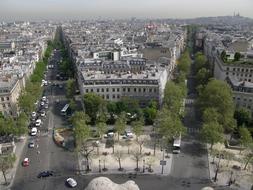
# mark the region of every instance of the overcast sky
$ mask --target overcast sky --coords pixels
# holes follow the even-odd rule
[[[62,19],[79,18],[83,19],[88,18],[128,18],[132,17],[143,18],[189,18],[205,16],[216,16],[233,15],[234,12],[238,12],[243,16],[249,17],[253,18],[253,0],[0,0],[0,20],[9,20],[54,19]]]

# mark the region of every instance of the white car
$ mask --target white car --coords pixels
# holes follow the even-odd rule
[[[36,128],[37,127],[41,127],[40,126],[42,122],[41,119],[37,119],[35,123]]]
[[[36,136],[37,134],[37,128],[35,127],[33,127],[30,132],[31,136]]]
[[[43,96],[42,99],[43,103],[44,102],[47,100],[46,96]]]
[[[48,104],[45,104],[44,108],[47,109],[48,109]]]
[[[66,181],[67,184],[71,187],[72,187],[72,188],[77,186],[77,184],[76,180],[72,178],[68,178]]]
[[[40,105],[43,106],[44,106],[45,103],[42,101]]]
[[[46,112],[45,111],[41,111],[40,115],[43,117],[47,116],[46,115]]]
[[[34,119],[36,116],[36,112],[32,112],[32,114],[31,114]]]

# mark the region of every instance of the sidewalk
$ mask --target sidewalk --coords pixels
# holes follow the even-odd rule
[[[213,158],[210,154],[210,145],[207,146],[208,150],[208,160],[210,176],[210,180],[216,185],[219,187],[223,187],[227,186],[228,188],[228,184],[230,180],[235,180],[235,183],[230,186],[231,189],[240,190],[249,190],[251,187],[253,179],[253,175],[244,170],[237,171],[233,169],[232,170],[232,165],[240,165],[242,164],[236,161],[230,161],[228,167],[228,161],[225,159],[221,159],[220,162],[220,168],[218,173],[216,182],[214,182],[214,180],[216,169],[216,165],[218,161],[218,158],[215,158],[215,163],[211,163],[213,162]],[[218,144],[213,147],[220,150],[224,150],[225,148],[222,144]]]
[[[14,151],[16,156],[16,160],[14,164],[12,169],[8,170],[6,177],[8,182],[9,182],[9,185],[3,185],[5,182],[4,178],[1,171],[0,176],[0,189],[3,190],[9,190],[11,187],[15,178],[17,167],[18,169],[18,164],[20,164],[20,158],[23,151],[23,149],[26,144],[28,137],[26,136],[24,140],[19,142],[15,143],[16,147],[15,145],[15,149]]]

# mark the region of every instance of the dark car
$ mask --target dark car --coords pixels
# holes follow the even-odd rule
[[[44,172],[40,172],[37,177],[39,178],[50,177],[48,176],[53,176],[53,171],[42,171]]]

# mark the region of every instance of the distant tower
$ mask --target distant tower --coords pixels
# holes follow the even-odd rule
[[[148,42],[153,42],[153,37],[155,32],[157,28],[157,26],[150,21],[150,23],[149,24],[145,26],[145,28],[148,34]]]

